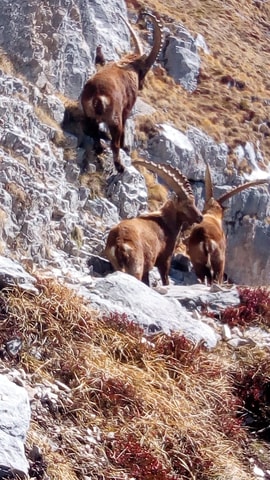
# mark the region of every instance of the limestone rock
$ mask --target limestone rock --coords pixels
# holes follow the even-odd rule
[[[219,311],[231,306],[235,306],[239,304],[239,295],[236,286],[228,287],[219,287],[215,288],[215,286],[210,287],[203,284],[196,284],[191,286],[171,285],[167,288],[166,297],[178,299],[177,300],[190,311],[197,309],[201,310],[206,307],[209,311],[218,313]]]
[[[183,27],[178,29],[177,36],[168,36],[166,47],[165,46],[163,57],[164,65],[169,75],[173,77],[176,82],[181,84],[184,88],[190,92],[192,92],[196,89],[200,66],[201,61],[197,51],[197,43],[186,29]]]
[[[28,397],[26,390],[7,379],[4,375],[0,374],[0,442],[1,446],[0,453],[0,477],[5,478],[11,474],[17,474],[26,478],[28,470],[28,463],[25,456],[24,449],[24,444],[30,420],[30,407]]]
[[[29,275],[19,263],[11,260],[11,259],[1,256],[0,257],[0,287],[2,288],[8,286],[18,286],[26,290],[38,293],[38,291],[35,286],[36,280],[33,276]]]
[[[118,211],[121,218],[128,218],[136,216],[147,208],[147,192],[143,175],[131,165],[130,167],[126,168],[123,174],[111,177],[107,190],[107,195],[113,204],[117,206]]]
[[[135,278],[127,274],[120,272],[116,272],[102,279],[98,279],[94,287],[89,290],[88,298],[91,302],[91,305],[107,313],[112,312],[116,312],[127,315],[129,319],[138,323],[143,326],[148,333],[154,333],[159,331],[163,331],[169,334],[172,331],[180,331],[190,340],[195,343],[203,341],[208,348],[216,347],[218,337],[214,330],[200,320],[196,319],[174,298],[168,298],[164,297]]]
[[[204,180],[205,172],[205,163],[208,162],[213,171],[213,183],[217,185],[226,183],[227,179],[225,171],[228,149],[224,143],[217,144],[212,138],[205,134],[200,130],[194,127],[190,128],[184,133],[169,125],[162,123],[159,127],[159,132],[149,140],[148,147],[150,158],[158,163],[169,163],[178,168],[191,180],[198,181]]]
[[[129,32],[118,14],[127,12],[124,0],[117,0],[109,2],[94,0],[86,3],[82,0],[61,0],[56,9],[54,0],[48,0],[37,7],[35,0],[21,3],[13,3],[11,9],[9,0],[3,0],[0,27],[1,34],[0,43],[5,52],[10,55],[15,64],[20,64],[20,71],[27,79],[34,83],[40,88],[45,89],[51,86],[71,97],[78,98],[87,77],[94,72],[94,61],[97,44],[102,44],[103,50],[106,60],[117,60],[117,52],[129,51]]]

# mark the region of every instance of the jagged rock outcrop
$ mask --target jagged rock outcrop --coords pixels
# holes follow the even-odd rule
[[[197,86],[197,80],[199,75],[200,65],[200,58],[198,54],[195,41],[189,33],[183,28],[178,37],[173,36],[169,36],[163,58],[164,65],[169,74],[173,77],[176,82],[181,84],[184,88],[190,92],[193,92]]]
[[[237,222],[233,223],[228,222],[227,231],[228,252],[232,252],[227,256],[226,265],[226,272],[229,277],[233,279],[236,283],[241,284],[247,283],[251,285],[262,285],[269,286],[270,280],[270,259],[269,255],[270,235],[270,229],[269,224],[258,220],[254,217],[246,216],[243,215]],[[257,195],[259,196],[259,191]]]
[[[28,463],[25,456],[24,445],[27,431],[29,427],[30,417],[30,408],[28,395],[25,389],[12,382],[4,375],[0,374],[0,459],[0,478],[13,478],[17,475],[21,478],[26,478],[28,471]]]
[[[6,257],[0,256],[0,289],[9,286],[16,286],[20,287],[24,290],[31,291],[37,293],[38,291],[35,286],[36,280],[32,275],[28,274],[26,270],[19,263],[12,260]]]
[[[2,6],[0,23],[1,37],[1,46],[12,61],[16,70],[26,77],[29,82],[34,83],[40,88],[47,88],[51,86],[73,98],[78,98],[84,83],[88,76],[94,72],[94,62],[97,44],[102,44],[104,55],[107,60],[115,60],[118,52],[129,49],[129,34],[118,14],[126,11],[126,5],[124,0],[120,0],[108,2],[76,0],[59,1],[57,6],[53,0],[47,0],[37,7],[35,0],[29,0],[23,3],[11,3],[7,0],[2,0]],[[110,30],[110,35],[106,34]]]
[[[141,212],[147,209],[147,192],[144,178],[132,165],[130,168],[126,168],[124,172],[121,176],[118,175],[112,178],[108,184],[107,195],[111,201],[117,208],[121,218],[127,218],[136,217]],[[120,179],[117,182],[117,176]]]
[[[191,127],[184,133],[167,124],[159,125],[159,132],[148,141],[148,149],[151,159],[158,163],[170,163],[181,170],[190,180],[197,181],[203,181],[205,173],[205,162],[208,161],[213,171],[213,181],[216,185],[225,183],[228,179],[226,172],[226,164],[228,149],[225,143],[218,144],[210,137],[197,128]]]

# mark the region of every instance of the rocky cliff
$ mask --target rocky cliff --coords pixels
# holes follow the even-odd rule
[[[96,2],[74,1],[56,2],[46,1],[38,9],[35,2],[12,3],[2,0],[1,24],[1,62],[0,93],[1,123],[0,127],[1,145],[1,245],[3,254],[41,266],[83,268],[89,253],[101,254],[104,246],[104,232],[121,217],[133,216],[145,208],[147,195],[143,177],[131,166],[122,177],[112,175],[110,148],[106,156],[105,169],[106,198],[102,198],[81,181],[82,164],[92,145],[88,138],[84,143],[75,135],[61,132],[61,127],[67,102],[78,99],[84,82],[95,70],[94,60],[97,45],[101,44],[106,60],[115,59],[131,48],[129,34],[118,13],[127,14],[125,1]],[[228,147],[225,142],[219,144],[205,132],[188,124],[182,132],[165,122],[158,127],[145,144],[140,142],[140,136],[134,137],[134,123],[138,116],[152,116],[155,106],[139,102],[127,130],[129,146],[143,155],[160,162],[169,162],[179,167],[193,183],[199,201],[202,205],[202,185],[206,159],[212,167],[216,189],[242,182],[237,169],[228,170]],[[256,285],[269,283],[270,262],[269,255],[269,193],[265,187],[244,192],[233,199],[225,219],[228,244],[226,273],[232,281]],[[172,24],[170,32],[167,21],[165,46],[158,63],[183,86],[182,91],[195,91],[198,84],[202,38],[193,36],[185,27]],[[94,172],[98,168],[94,155],[90,155],[87,171]],[[146,51],[152,37],[146,31],[140,32]],[[252,143],[250,150],[256,164],[256,148]],[[152,89],[155,89],[155,75],[151,74]],[[131,22],[138,12],[130,11]],[[207,50],[207,39],[203,39],[203,49]],[[182,66],[176,73],[173,64]],[[131,159],[125,157],[128,166]]]
[[[233,1],[217,3],[207,18],[208,1],[197,8],[187,2],[168,0],[165,5],[149,0],[144,3],[120,0],[56,0],[13,2],[0,0],[1,11],[0,22],[0,273],[1,295],[0,347],[1,429],[0,476],[25,475],[39,479],[118,479],[136,478],[144,480],[186,478],[219,478],[248,480],[269,475],[269,455],[261,471],[253,458],[243,462],[244,442],[237,415],[241,404],[248,422],[254,422],[260,431],[268,431],[269,349],[269,333],[260,328],[269,324],[269,291],[239,289],[231,285],[210,288],[198,283],[187,262],[174,258],[170,288],[160,288],[157,273],[152,274],[157,291],[120,272],[107,276],[111,266],[101,260],[108,229],[122,218],[135,216],[147,208],[148,194],[144,177],[132,164],[132,158],[137,156],[176,166],[190,179],[199,207],[203,207],[205,162],[210,164],[217,196],[249,178],[269,178],[269,84],[261,64],[269,71],[269,59],[264,54],[269,27],[264,20],[270,10],[267,2],[243,2],[233,18],[230,11]],[[115,174],[109,142],[105,154],[95,157],[92,138],[82,131],[78,99],[86,79],[95,72],[96,46],[101,45],[106,61],[115,60],[132,48],[130,34],[120,15],[127,16],[141,38],[145,51],[149,51],[152,38],[151,26],[136,20],[143,5],[154,11],[164,23],[165,40],[163,48],[147,80],[128,122],[125,139],[130,153],[120,151],[126,167],[124,174]],[[226,274],[233,283],[248,285],[270,285],[270,208],[269,185],[244,191],[231,199],[225,215],[224,226],[228,240]],[[25,459],[24,444],[29,422],[29,398],[32,418]],[[248,416],[246,412],[253,398],[258,409]],[[243,50],[254,63],[254,68],[243,56]],[[232,71],[232,61],[238,66],[239,75]],[[77,290],[84,299],[71,293],[70,287]],[[243,62],[237,63],[237,52],[241,51]],[[186,282],[192,287],[178,286]]]

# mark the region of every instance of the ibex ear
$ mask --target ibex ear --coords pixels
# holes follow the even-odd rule
[[[211,175],[210,168],[208,163],[206,163],[205,180],[205,203],[207,203],[213,196],[213,188]]]

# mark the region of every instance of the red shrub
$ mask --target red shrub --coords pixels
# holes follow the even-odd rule
[[[138,440],[131,434],[126,438],[117,438],[113,441],[107,444],[106,452],[109,459],[115,466],[128,471],[130,477],[134,477],[138,480],[177,480],[177,477],[174,477],[148,449],[146,446],[141,446]]]
[[[239,288],[240,306],[236,307],[230,307],[224,310],[221,315],[221,321],[231,326],[239,325],[242,326],[255,322],[259,322],[269,326],[270,324],[270,291],[265,288],[260,287],[258,288],[250,288],[247,287],[243,288]]]
[[[121,314],[114,312],[108,315],[104,315],[102,318],[103,323],[106,328],[110,328],[116,331],[121,333],[128,334],[135,337],[142,337],[144,331],[142,327],[138,324],[128,319],[128,316],[125,314]]]

